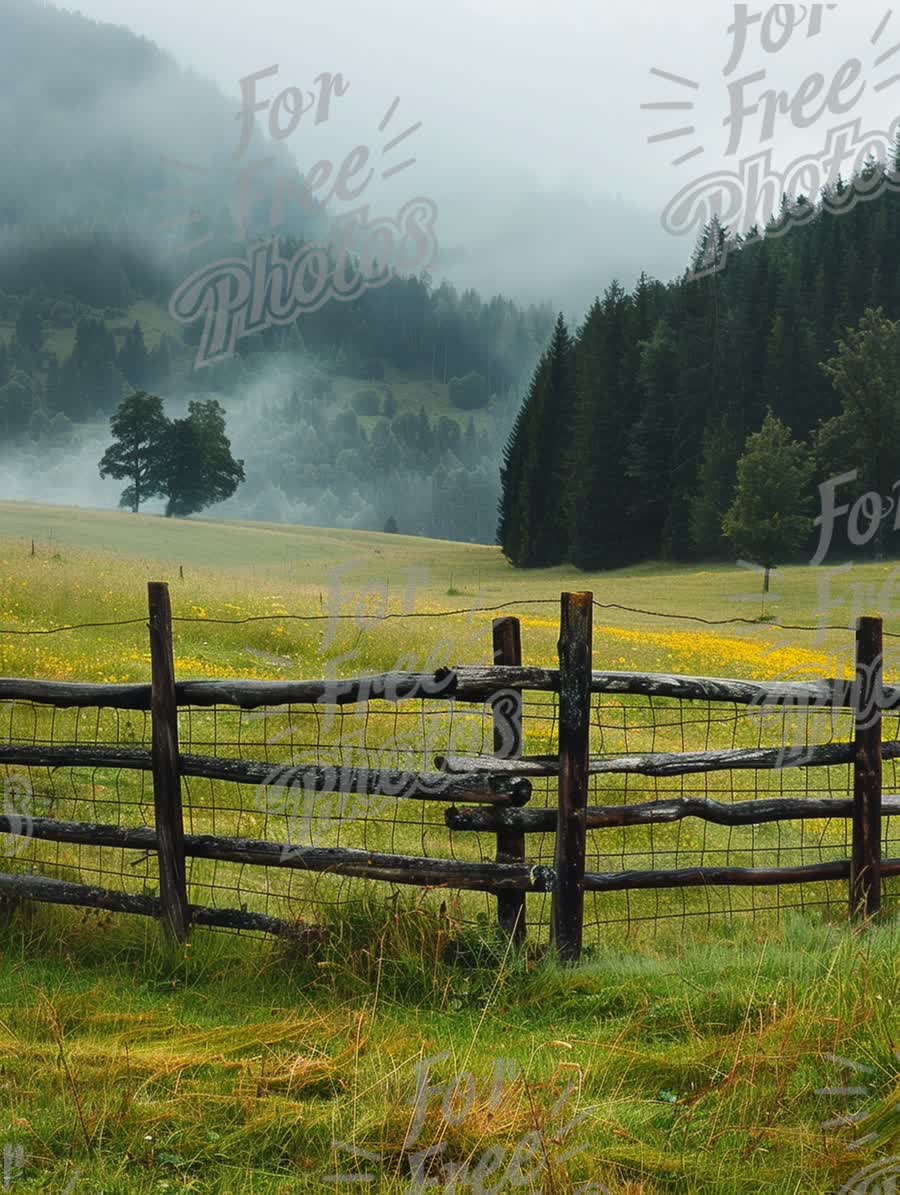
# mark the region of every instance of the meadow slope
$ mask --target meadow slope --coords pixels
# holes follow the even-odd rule
[[[850,932],[834,910],[663,921],[622,937],[596,930],[586,960],[575,970],[559,969],[536,948],[516,958],[481,924],[414,892],[326,909],[331,940],[310,956],[282,944],[198,931],[180,952],[164,948],[152,923],[46,907],[6,906],[0,933],[0,1143],[14,1191],[276,1193],[346,1189],[354,1172],[369,1171],[371,1190],[542,1191],[606,1190],[616,1195],[873,1191],[860,1172],[880,1165],[885,1183],[900,1149],[900,972],[896,916],[865,932]],[[650,566],[592,577],[568,571],[515,572],[494,548],[366,533],[188,520],[0,503],[0,675],[79,680],[147,680],[146,580],[169,580],[176,622],[176,665],[179,678],[315,676],[489,661],[491,612],[437,614],[505,604],[522,619],[526,663],[554,664],[560,590],[589,588],[606,608],[595,609],[594,666],[755,677],[841,673],[853,658],[852,622],[858,613],[880,610],[895,629],[894,565],[872,564],[845,570],[778,569],[766,613],[786,624],[827,622],[845,631],[783,631],[760,616],[759,575],[745,569]],[[11,633],[121,620],[128,622],[36,636]],[[415,1179],[416,1153],[431,1148],[430,1169]],[[386,612],[423,615],[414,619],[357,619]],[[416,1109],[417,1068],[429,1083]],[[684,617],[744,621],[713,627]]]

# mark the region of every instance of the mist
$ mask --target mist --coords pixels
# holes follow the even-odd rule
[[[528,302],[539,296],[575,316],[614,276],[628,286],[643,269],[665,279],[681,272],[690,257],[697,231],[675,235],[661,227],[662,210],[679,190],[701,175],[735,169],[740,158],[771,148],[775,170],[822,147],[829,126],[840,122],[827,110],[814,122],[782,113],[767,131],[763,105],[743,119],[741,144],[735,150],[726,125],[731,109],[758,99],[764,87],[783,91],[788,102],[811,72],[821,72],[826,85],[851,54],[862,62],[862,92],[852,112],[864,129],[886,129],[896,113],[894,69],[878,55],[896,39],[890,28],[876,50],[872,38],[886,14],[878,0],[797,8],[804,18],[784,37],[778,21],[749,26],[738,66],[734,66],[733,6],[705,0],[678,7],[662,0],[612,8],[585,0],[569,0],[556,11],[534,0],[500,0],[488,7],[464,0],[449,11],[393,0],[371,10],[351,0],[298,8],[286,0],[259,0],[251,15],[204,0],[185,5],[175,0],[80,0],[81,12],[123,24],[154,40],[183,65],[214,81],[237,111],[241,79],[277,64],[277,75],[257,83],[257,99],[271,105],[280,89],[295,85],[308,90],[321,72],[339,72],[350,85],[321,125],[306,119],[281,144],[303,168],[321,157],[337,162],[357,143],[382,148],[388,135],[419,124],[401,151],[416,163],[387,181],[375,176],[365,197],[381,215],[417,193],[431,197],[439,209],[440,268],[459,286],[472,285]],[[728,90],[739,77],[763,70],[767,78],[732,98]],[[655,110],[645,105],[689,99],[689,115]],[[691,138],[666,141],[660,136],[679,122],[696,130]],[[379,121],[395,96],[400,102],[387,134],[378,133]],[[695,84],[688,91],[651,70],[667,72]],[[124,113],[146,130],[138,106]],[[673,166],[696,143],[701,155]],[[771,5],[749,6],[749,14],[767,14]]]
[[[113,322],[138,299],[150,298],[164,311],[174,290],[199,260],[184,242],[205,231],[222,255],[271,233],[317,238],[357,204],[373,219],[392,216],[410,197],[427,196],[437,209],[437,254],[427,267],[431,283],[530,305],[549,304],[575,327],[614,278],[630,289],[642,273],[668,281],[683,273],[695,240],[662,227],[662,211],[679,189],[707,172],[734,170],[738,157],[771,148],[780,167],[824,140],[828,118],[810,128],[783,113],[767,134],[761,110],[743,112],[743,141],[728,149],[730,18],[715,0],[700,0],[684,13],[658,0],[611,13],[585,0],[571,0],[560,10],[503,0],[487,10],[465,0],[448,16],[399,0],[365,11],[347,0],[302,11],[282,0],[260,0],[252,16],[201,0],[189,6],[170,0],[81,0],[79,13],[27,0],[3,0],[8,33],[0,49],[6,100],[0,111],[0,149],[17,167],[0,178],[0,287],[15,296],[37,289],[52,298],[79,285],[97,316]],[[172,418],[194,397],[215,396],[225,405],[233,452],[247,462],[247,480],[233,499],[208,512],[220,516],[380,528],[389,516],[423,534],[435,488],[424,470],[375,484],[370,420],[333,480],[314,473],[300,486],[283,477],[284,407],[308,370],[342,371],[329,357],[296,348],[288,359],[234,371],[234,386],[220,385],[181,367],[159,391]],[[821,28],[799,28],[778,52],[767,50],[758,26],[749,30],[740,72],[766,69],[766,85],[793,96],[810,70],[829,80],[850,52],[858,53],[866,71],[857,114],[864,128],[887,128],[893,85],[878,75],[869,41],[885,11],[869,1],[821,13]],[[109,440],[108,411],[86,411],[71,429],[0,442],[0,497],[103,507],[116,505],[120,485],[97,476],[97,463]],[[447,469],[478,468],[483,486],[496,485],[502,448],[542,345],[531,341],[509,350],[516,360],[479,419],[479,456],[463,463],[453,448],[432,457]],[[332,173],[361,145],[378,165],[362,198],[344,199],[324,185],[303,202],[279,204],[279,187],[326,161]],[[323,76],[340,80],[320,121],[309,110],[288,137],[271,121],[286,88],[313,95]],[[696,159],[673,165],[689,142],[666,143],[662,134],[675,118],[658,108],[677,94],[665,72],[690,84]],[[306,408],[292,429],[295,460],[323,433]],[[258,106],[254,136],[241,155],[239,112],[250,96]],[[356,335],[349,320],[334,336],[345,348]],[[243,171],[262,162],[249,187]],[[328,403],[328,425],[341,404]]]

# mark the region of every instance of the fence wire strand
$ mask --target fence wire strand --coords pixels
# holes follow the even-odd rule
[[[260,622],[299,621],[303,622],[370,621],[432,619],[498,612],[525,606],[540,605],[559,606],[559,598],[522,598],[487,606],[465,607],[436,611],[333,612],[314,614],[299,614],[293,613],[253,615],[236,618],[173,616],[172,623],[197,623],[234,626]],[[594,599],[593,608],[672,621],[687,621],[708,626],[729,626],[744,625],[759,628],[760,619],[740,616],[717,618],[640,608],[618,603],[605,603]],[[121,620],[96,621],[45,628],[0,628],[0,636],[43,636],[82,630],[132,626],[146,624],[146,617]],[[765,621],[765,629],[815,633],[830,631],[847,633],[848,627],[835,624],[796,624]],[[883,630],[885,638],[900,638],[900,633]]]
[[[270,782],[261,785],[182,777],[185,833],[263,840],[290,848],[339,847],[429,859],[489,863],[496,859],[495,834],[446,829],[445,802],[347,792],[315,792],[278,782],[283,769],[302,765],[433,774],[436,755],[483,757],[493,752],[492,705],[415,696],[395,703],[376,699],[350,706],[294,705],[258,709],[179,707],[179,748],[185,754],[254,761],[271,769]],[[850,711],[831,708],[767,709],[696,700],[599,694],[591,699],[591,757],[769,747],[798,749],[853,741]],[[586,868],[593,873],[706,867],[787,867],[846,860],[850,853],[850,819],[779,821],[753,826],[722,826],[692,817],[670,823],[588,830]],[[771,918],[794,908],[845,917],[848,885],[845,880],[767,887],[695,887],[585,894],[584,941],[589,946],[636,931],[736,917]],[[384,883],[301,870],[188,858],[187,875],[190,903],[252,911],[287,920],[322,921],[391,888]],[[676,798],[704,798],[727,804],[765,798],[847,798],[853,794],[852,764],[828,767],[725,771],[664,778],[635,775],[591,774],[590,806],[625,806]],[[25,767],[3,764],[0,779],[11,791],[16,776],[27,791],[30,816],[135,828],[154,826],[152,779],[147,771],[91,767]],[[145,896],[158,894],[157,860],[152,852],[71,844],[0,834],[0,869],[35,873]],[[58,709],[18,699],[0,704],[0,740],[24,746],[112,746],[151,749],[150,713],[110,709]],[[558,697],[552,693],[526,691],[521,697],[525,755],[553,756],[558,749]],[[269,615],[243,619],[177,618],[178,623],[236,623],[266,621],[459,616],[537,604],[558,606],[558,599],[530,599],[471,609],[398,615]],[[462,926],[496,925],[496,900],[490,893],[429,893],[430,902],[450,902]],[[527,901],[529,940],[545,944],[550,934],[550,896],[530,894]],[[526,862],[554,866],[555,833],[547,829],[526,835]],[[555,777],[534,778],[530,809],[556,809]],[[595,602],[597,608],[721,625],[754,622],[743,618],[712,620]],[[900,817],[884,816],[884,857],[900,857]],[[44,635],[100,626],[135,626],[146,618],[0,634]],[[899,794],[897,760],[884,761],[884,795]],[[900,739],[900,713],[885,714],[883,739]],[[889,901],[898,895],[897,881],[884,881]],[[785,626],[781,629],[816,631],[847,628]]]

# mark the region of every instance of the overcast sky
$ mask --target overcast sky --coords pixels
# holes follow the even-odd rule
[[[726,77],[736,8],[765,13],[768,7],[727,5],[720,0],[636,0],[611,4],[596,0],[477,0],[438,4],[411,0],[330,0],[326,5],[269,0],[234,6],[214,0],[78,0],[80,12],[145,34],[198,73],[215,79],[225,93],[238,99],[240,78],[277,64],[278,76],[259,82],[259,99],[271,99],[291,84],[309,91],[321,72],[341,73],[351,88],[334,102],[329,120],[316,128],[306,116],[287,142],[302,165],[325,156],[336,163],[359,142],[379,153],[390,137],[421,120],[421,128],[394,152],[394,160],[414,156],[417,162],[368,194],[385,215],[416,194],[430,196],[439,207],[439,242],[460,257],[461,278],[485,289],[515,278],[520,292],[533,274],[536,287],[559,291],[562,280],[584,270],[600,289],[624,255],[635,274],[643,267],[668,278],[687,260],[693,237],[664,233],[660,213],[677,192],[713,170],[737,171],[740,159],[769,148],[777,172],[802,153],[822,157],[828,131],[859,117],[863,131],[887,131],[900,108],[900,50],[900,11],[885,21],[887,4],[846,0],[839,4],[775,5],[768,22],[769,51],[761,43],[762,20],[749,26],[743,56]],[[811,81],[799,124],[780,111],[767,138],[761,112],[747,117],[735,151],[728,155],[729,83],[764,69],[766,78],[745,85],[746,104],[755,103],[767,87],[795,94],[812,71],[826,77],[820,97]],[[605,238],[608,208],[596,204],[618,196],[652,214],[645,225],[626,220]],[[817,113],[837,71],[844,70],[832,92],[839,111]],[[694,104],[693,108],[642,111],[641,104],[668,101]],[[692,125],[696,132],[653,144],[648,137]],[[400,102],[385,133],[377,126],[396,96]],[[791,14],[804,19],[792,32],[784,27]],[[651,67],[679,77],[680,82],[651,74]],[[677,167],[671,163],[704,147]],[[844,63],[858,57],[861,70]]]

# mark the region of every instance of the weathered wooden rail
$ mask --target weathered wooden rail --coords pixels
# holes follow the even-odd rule
[[[588,830],[674,823],[690,817],[723,826],[744,826],[786,821],[852,819],[854,799],[816,798],[785,798],[779,797],[726,803],[706,798],[678,798],[645,802],[627,806],[585,807],[585,822]],[[452,809],[446,811],[445,820],[449,829],[499,833],[504,829],[521,833],[544,833],[555,829],[557,813],[551,809]],[[882,810],[885,815],[900,816],[900,797],[889,797],[882,800]]]
[[[178,709],[230,706],[243,710],[294,705],[345,705],[376,700],[398,702],[414,698],[484,701],[481,689],[469,689],[451,669],[428,673],[397,672],[331,681],[265,682],[227,681],[175,682],[169,597],[165,584],[151,583],[149,590],[151,684],[91,684],[0,678],[0,702],[27,702],[52,708],[97,708],[150,712],[152,741],[150,750],[101,744],[0,743],[0,766],[129,770],[153,774],[154,826],[129,828],[113,825],[68,822],[50,818],[0,815],[0,833],[23,834],[42,841],[139,851],[158,858],[159,897],[115,892],[100,887],[30,874],[0,874],[0,894],[36,901],[85,906],[157,917],[171,938],[184,941],[192,924],[252,929],[313,941],[322,935],[319,927],[292,923],[242,909],[209,909],[187,903],[186,860],[193,858],[272,868],[286,868],[407,885],[496,893],[500,924],[519,942],[524,941],[524,893],[552,890],[554,870],[525,862],[522,835],[499,832],[497,862],[481,863],[185,833],[180,779],[190,777],[314,793],[358,794],[455,805],[468,803],[516,808],[528,802],[533,788],[528,778],[493,774],[481,768],[476,776],[307,764],[276,766],[261,760],[213,757],[180,752],[178,740]],[[510,743],[516,711],[508,709],[510,696],[520,715],[521,693],[499,692],[492,688],[497,749]],[[501,661],[510,625],[517,636],[518,623],[497,620]]]
[[[881,619],[860,618],[857,630],[856,674],[853,681],[758,682],[648,674],[585,672],[585,659],[590,660],[590,621],[576,619],[584,607],[583,595],[563,595],[559,674],[543,673],[536,687],[560,692],[559,756],[528,756],[500,761],[487,757],[437,756],[435,763],[448,774],[557,778],[560,793],[558,809],[492,808],[448,809],[444,818],[453,831],[543,833],[557,830],[554,938],[561,959],[577,957],[581,947],[580,900],[584,893],[712,886],[767,886],[848,880],[850,916],[869,919],[881,909],[881,878],[900,875],[900,859],[881,859],[881,816],[900,815],[900,797],[882,797],[882,761],[900,758],[900,741],[882,742],[881,712],[900,707],[900,687],[884,685]],[[846,711],[856,725],[853,741],[811,746],[589,756],[585,731],[590,692],[801,709]],[[589,830],[674,823],[690,817],[723,826],[750,826],[792,820],[842,819],[852,821],[852,858],[835,862],[766,868],[718,867],[590,873],[585,870],[584,834]],[[852,795],[846,799],[781,797],[726,803],[696,796],[609,807],[587,805],[587,779],[593,775],[674,777],[744,770],[762,771],[852,765]],[[514,688],[518,679],[507,671],[502,680]]]
[[[132,770],[153,775],[154,826],[135,827],[29,818],[26,831],[37,840],[140,851],[158,859],[159,896],[134,895],[32,874],[0,874],[0,895],[153,916],[180,942],[193,924],[253,929],[315,941],[322,929],[240,909],[209,909],[188,903],[186,859],[203,859],[270,868],[289,868],[399,884],[494,893],[500,928],[519,946],[526,940],[526,893],[551,891],[551,941],[559,958],[571,962],[581,954],[584,893],[728,885],[774,885],[847,880],[851,916],[869,918],[880,909],[882,877],[900,875],[900,860],[881,860],[881,817],[900,816],[900,796],[881,797],[882,761],[900,758],[900,741],[882,741],[881,711],[900,708],[900,687],[882,685],[880,619],[861,619],[857,635],[857,673],[854,681],[768,682],[592,670],[592,594],[562,594],[558,669],[523,667],[518,619],[494,620],[492,667],[450,667],[431,673],[396,672],[328,681],[175,681],[167,587],[150,586],[151,683],[101,685],[0,678],[0,702],[27,702],[54,708],[102,708],[149,712],[152,732],[151,748],[9,742],[0,746],[0,766]],[[333,706],[414,699],[490,705],[494,729],[494,755],[437,755],[432,772],[323,766],[317,761],[274,768],[269,762],[182,753],[178,741],[179,708]],[[444,804],[447,830],[495,835],[496,860],[480,863],[185,833],[181,796],[181,777],[326,793],[351,793]],[[597,755],[590,752],[591,702],[596,693],[776,708],[845,711],[855,728],[851,740],[815,746]],[[774,868],[706,867],[600,873],[586,871],[586,835],[591,830],[676,823],[689,817],[725,827],[840,818],[852,823],[852,857],[834,862]],[[677,777],[746,770],[765,771],[842,766],[853,769],[848,797],[778,797],[727,802],[689,796],[610,806],[588,804],[591,776]],[[524,754],[523,694],[531,691],[556,695],[559,749],[555,755]],[[529,863],[528,834],[555,834],[554,867]],[[555,780],[559,798],[551,808],[528,808],[536,778]],[[0,833],[22,833],[22,818],[0,815]]]
[[[420,697],[484,703],[503,690],[560,693],[559,669],[498,665],[493,667],[459,666],[430,673],[396,672],[336,680],[290,681],[205,680],[175,682],[177,705],[207,707],[230,705],[245,709],[294,704],[344,705],[375,700],[397,701]],[[745,705],[854,709],[859,681],[759,682],[720,678],[703,678],[669,674],[591,671],[590,693],[654,697]],[[124,710],[150,711],[152,686],[148,684],[100,684],[0,678],[0,701],[23,700],[60,707],[106,707]],[[900,686],[883,685],[884,707],[890,709],[900,706]]]
[[[183,776],[257,785],[299,786],[306,791],[395,796],[426,801],[525,804],[530,798],[532,789],[529,779],[502,774],[450,775],[441,772],[421,773],[383,769],[315,765],[277,766],[262,761],[201,756],[187,753],[178,753],[178,773]],[[107,768],[153,772],[152,752],[146,750],[89,745],[65,747],[19,744],[0,746],[0,762],[30,766]]]

